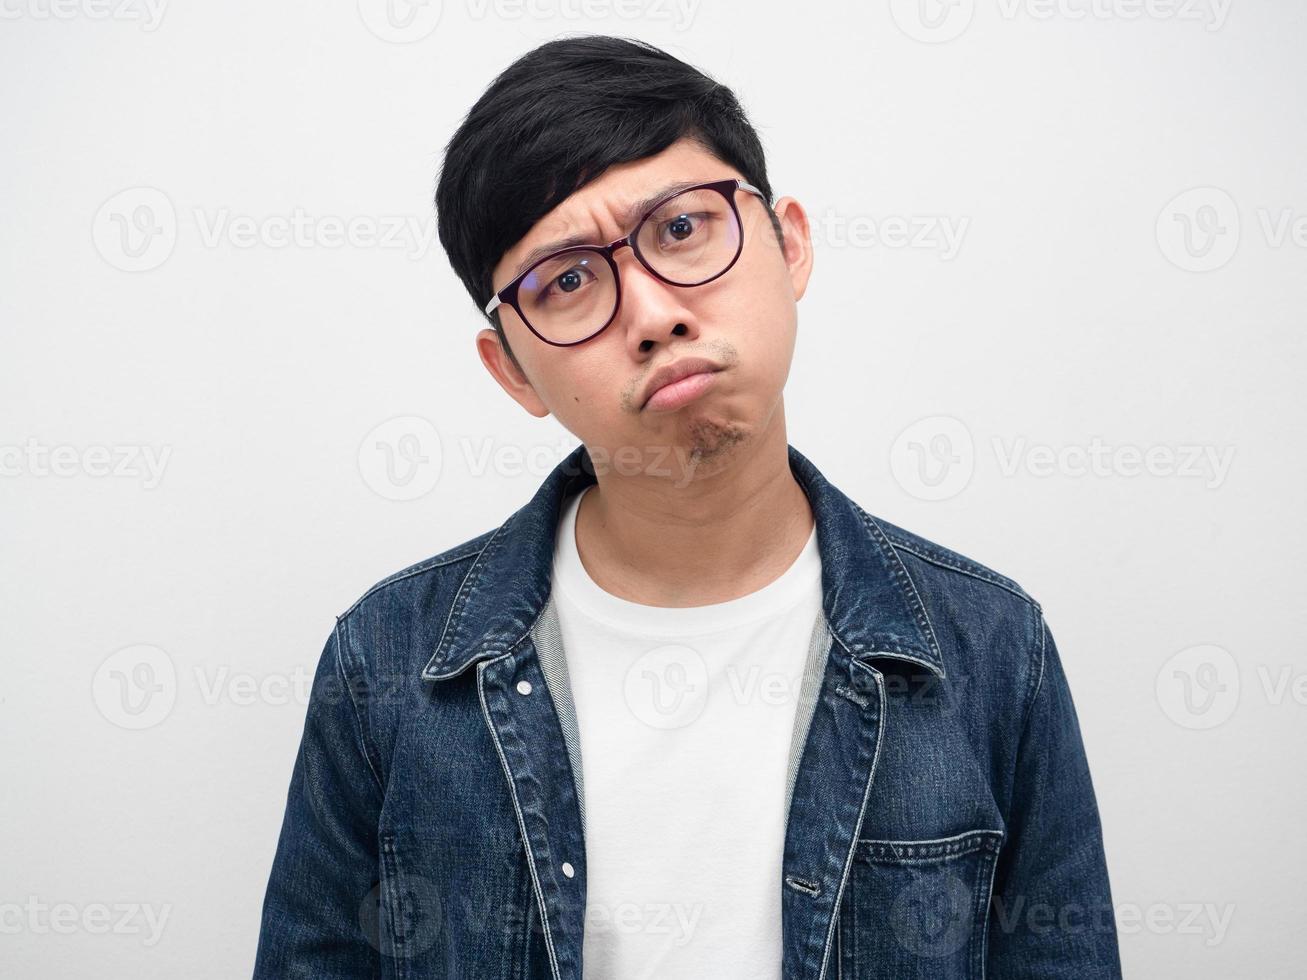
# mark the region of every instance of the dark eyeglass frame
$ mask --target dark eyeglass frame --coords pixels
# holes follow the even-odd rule
[[[741,178],[727,178],[686,187],[664,197],[642,215],[629,234],[606,245],[574,245],[553,252],[539,259],[494,294],[483,309],[488,317],[501,305],[509,305],[533,334],[544,343],[559,347],[570,347],[589,341],[604,331],[615,319],[621,307],[621,277],[614,255],[620,248],[629,246],[641,265],[659,281],[683,288],[691,288],[712,282],[730,270],[738,260],[744,245],[743,223],[735,197],[735,190],[745,190],[755,195],[767,206],[767,198],[759,189]],[[668,279],[657,271],[643,255],[637,243],[637,237],[647,219],[666,203],[682,195],[697,190],[713,190],[723,195],[731,207],[740,235],[735,254],[721,271],[697,283],[679,283]],[[616,297],[612,313],[605,323],[589,335],[579,340],[563,343],[551,340],[537,332],[518,304],[518,294],[521,284],[537,267],[560,256],[576,252],[598,253],[605,259],[613,275]]]

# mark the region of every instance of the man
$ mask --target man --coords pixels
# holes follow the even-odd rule
[[[436,196],[441,240],[456,271],[492,324],[475,338],[482,362],[505,391],[533,416],[555,415],[582,443],[500,527],[379,582],[339,617],[320,660],[264,909],[255,977],[641,978],[1107,978],[1121,975],[1098,812],[1067,681],[1039,604],[1007,577],[864,512],[787,441],[784,390],[812,259],[807,215],[792,196],[773,202],[760,143],[731,91],[663,51],[628,40],[588,36],[548,42],[495,79],[448,145]]]

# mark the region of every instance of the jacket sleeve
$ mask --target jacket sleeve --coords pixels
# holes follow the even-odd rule
[[[345,625],[338,619],[318,662],[309,699],[304,727],[292,773],[284,816],[264,900],[254,973],[255,980],[359,980],[380,975],[380,952],[377,940],[377,828],[384,787],[369,749],[366,707],[367,689],[361,664],[351,662],[342,635]]]
[[[1117,934],[1104,851],[1100,819],[1077,716],[1057,649],[1041,610],[1035,629],[1035,686],[1016,757],[1016,768],[1005,842],[998,859],[989,922],[987,976],[992,980],[1117,980],[1121,975]]]

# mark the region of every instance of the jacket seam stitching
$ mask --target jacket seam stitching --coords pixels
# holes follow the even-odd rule
[[[885,722],[884,708],[885,702],[883,677],[878,672],[854,659],[852,663],[862,667],[875,677],[878,693],[877,737],[857,819],[853,829],[852,840],[835,894],[831,925],[826,936],[817,980],[825,980],[828,974],[833,944],[838,933],[839,913],[858,844],[858,836],[864,821],[883,741]]]
[[[1047,628],[1042,611],[1038,611],[1037,616],[1038,662],[1035,668],[1035,676],[1031,692],[1027,699],[1022,721],[1021,732],[1021,737],[1018,743],[1018,753],[1026,739],[1034,706],[1041,690],[1045,672]],[[1031,653],[1032,666],[1034,666],[1034,652],[1033,647]]]
[[[447,553],[427,559],[410,568],[391,575],[370,587],[337,618],[347,617],[362,603],[374,594],[392,585],[434,569],[451,565],[478,555],[484,550],[485,544],[476,549],[464,551],[453,555]]]
[[[561,974],[549,919],[548,902],[544,894],[544,888],[540,881],[529,831],[518,795],[515,781],[485,697],[484,680],[485,668],[511,656],[513,651],[509,649],[492,660],[483,662],[478,668],[477,687],[481,710],[506,777],[509,791],[522,837],[527,864],[541,916],[543,932],[552,975],[558,978]]]
[[[401,979],[408,976],[407,948],[399,949],[406,943],[406,937],[402,940],[397,933],[392,915],[402,915],[402,905],[403,899],[399,891],[399,883],[402,877],[392,835],[383,835],[380,840],[380,853],[383,871],[388,880],[383,883],[383,890],[391,915],[380,917],[379,926],[384,927],[385,933],[382,942],[390,948],[391,954],[397,959],[396,974]]]
[[[918,547],[895,539],[887,533],[886,535],[894,549],[906,551],[927,562],[968,576],[1003,589],[1038,609],[1040,604],[1017,584],[995,573],[987,573],[977,568],[949,561],[940,556],[923,550]]]
[[[1002,831],[989,828],[978,828],[942,838],[937,838],[917,840],[913,839],[892,840],[888,839],[858,838],[858,843],[905,847],[928,848],[938,845],[960,844],[974,840],[976,847],[983,847],[985,839],[997,834],[1001,837]]]
[[[370,740],[369,727],[364,719],[365,711],[361,711],[356,699],[351,676],[345,666],[345,649],[349,640],[342,629],[343,621],[338,616],[335,629],[337,639],[335,660],[337,669],[345,687],[357,728],[355,735],[358,743],[358,747],[366,762],[377,788],[384,798],[385,784],[380,777],[377,763],[373,758],[373,752],[369,746]],[[359,676],[366,688],[367,680],[360,668]]]
[[[981,943],[978,955],[979,976],[980,980],[985,980],[988,962],[988,943],[990,931],[990,914],[989,910],[993,899],[993,890],[998,860],[997,852],[989,855],[988,859],[989,869],[988,881],[984,892],[985,896],[982,909],[983,913]]]

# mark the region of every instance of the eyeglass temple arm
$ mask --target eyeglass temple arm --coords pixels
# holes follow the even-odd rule
[[[484,308],[484,313],[489,316],[502,302],[498,294],[495,294]]]

